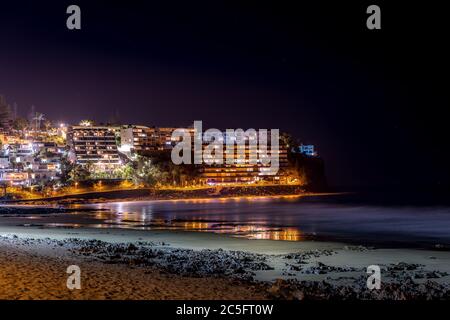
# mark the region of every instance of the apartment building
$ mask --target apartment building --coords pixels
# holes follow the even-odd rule
[[[226,164],[225,160],[227,155],[226,145],[227,139],[236,139],[232,136],[228,137],[225,133],[223,140],[224,145],[223,154],[224,164],[218,165],[209,165],[205,163],[197,166],[201,182],[206,184],[215,185],[223,185],[241,183],[251,184],[263,181],[274,183],[284,183],[287,178],[284,169],[289,166],[286,147],[281,145],[277,150],[279,161],[279,169],[276,174],[272,175],[267,174],[271,164],[264,165],[259,158],[256,164],[250,162],[250,141],[253,137],[245,137],[246,142],[244,151],[245,159],[239,159],[237,156],[237,149],[235,145],[234,150],[234,162],[231,164]],[[178,141],[177,139],[172,139],[172,132],[178,128],[165,127],[159,128],[134,125],[122,127],[120,135],[121,141],[120,152],[132,152],[140,154],[155,151],[170,151]],[[192,146],[194,152],[201,152],[204,159],[203,150],[209,143],[204,142],[202,146],[202,150],[194,150],[194,146]],[[194,143],[194,128],[187,128],[192,136],[192,143]],[[268,156],[270,156],[270,134],[269,136]]]
[[[227,142],[235,143],[236,138],[234,135],[229,136],[225,133],[223,137],[223,164],[215,164],[209,165],[204,163],[199,167],[200,179],[203,183],[213,185],[244,184],[252,184],[260,182],[267,182],[276,184],[281,183],[286,183],[287,178],[285,169],[289,166],[287,147],[280,144],[278,149],[273,151],[278,154],[279,164],[279,170],[274,174],[269,174],[271,171],[271,164],[263,164],[261,160],[261,153],[258,151],[258,159],[256,163],[250,162],[250,145],[259,143],[256,136],[244,136],[245,144],[243,150],[244,159],[238,158],[238,152],[236,144],[230,154],[234,158],[233,163],[227,164]],[[270,142],[270,130],[268,134],[267,156],[272,156]],[[204,143],[202,150],[206,147],[208,143]]]
[[[117,147],[115,129],[107,126],[79,125],[81,126],[73,126],[69,128],[68,142],[71,149],[69,155],[72,160],[81,165],[93,165],[97,170],[106,171],[111,171],[117,168],[121,164]]]
[[[137,125],[130,125],[126,126],[123,126],[120,131],[120,151],[125,152],[146,153],[144,152],[171,150],[178,141],[178,139],[172,139],[172,132],[178,128],[170,127],[149,127]],[[190,129],[193,133],[193,129]]]
[[[251,184],[264,181],[277,184],[278,183],[286,183],[285,169],[289,166],[287,155],[287,149],[281,146],[277,152],[279,160],[279,169],[275,175],[268,175],[270,168],[270,164],[268,165],[262,164],[259,158],[256,164],[251,164],[249,160],[249,149],[246,145],[245,152],[245,158],[243,161],[238,158],[236,153],[232,164],[227,164],[225,160],[226,158],[226,147],[223,151],[223,155],[224,163],[219,165],[215,164],[211,165],[203,164],[199,169],[200,175],[200,179],[203,183],[213,185],[223,185],[240,183]],[[271,155],[270,151],[267,155]]]

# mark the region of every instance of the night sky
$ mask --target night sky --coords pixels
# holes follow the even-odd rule
[[[73,123],[85,118],[107,123],[117,115],[122,123],[164,126],[185,126],[202,119],[206,128],[277,128],[291,133],[307,144],[315,144],[326,165],[327,176],[332,186],[377,186],[381,185],[430,186],[447,185],[450,179],[447,118],[449,83],[447,12],[436,3],[418,6],[396,0],[396,5],[378,1],[348,3],[343,1],[312,1],[308,4],[302,1],[251,2],[239,1],[19,1],[0,3],[0,91],[10,104],[17,103],[20,115],[25,116],[33,105],[49,119]],[[71,3],[81,6],[82,28],[79,32],[66,29],[66,9]],[[365,9],[371,4],[379,4],[382,12],[382,30],[367,30]]]

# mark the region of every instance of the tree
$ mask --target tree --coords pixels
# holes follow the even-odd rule
[[[69,181],[74,182],[79,182],[88,179],[90,174],[88,170],[82,166],[78,164],[75,164],[68,174],[69,178]]]
[[[153,186],[157,184],[161,177],[161,171],[154,165],[150,159],[142,157],[139,157],[136,162],[136,166],[135,173],[133,177],[133,181],[137,184],[143,183],[148,186]]]
[[[43,122],[45,118],[43,113],[36,112],[33,118],[33,120],[35,123],[35,131],[40,130],[42,120]]]
[[[135,171],[136,171],[134,167],[132,162],[130,162],[125,165],[120,167],[114,171],[114,175],[119,178],[127,180],[132,180],[136,173]]]
[[[12,119],[11,118],[11,110],[10,106],[6,103],[6,101],[4,97],[0,95],[0,128],[7,129],[9,129],[10,128]]]
[[[85,120],[81,120],[79,124],[81,126],[93,126],[95,124],[93,120],[83,119]]]
[[[20,117],[19,117],[15,119],[12,124],[13,129],[21,131],[25,130],[29,125],[29,123],[27,119]]]
[[[298,153],[293,153],[293,162],[291,162],[291,166],[293,164],[297,171],[299,179],[303,184],[307,186],[309,190],[316,191],[324,191],[327,187],[327,183],[325,173],[325,168],[323,159],[316,157],[308,157],[302,154]]]
[[[166,185],[170,185],[174,186],[179,185],[185,186],[191,184],[195,184],[198,177],[198,170],[194,164],[189,165],[185,164],[179,165],[175,165],[171,160],[170,156],[170,152],[163,152],[159,153],[153,153],[150,158],[153,165],[158,169],[159,173],[159,184]]]
[[[299,146],[299,144],[297,140],[290,134],[285,132],[282,132],[280,136],[280,145],[281,145],[285,146],[288,150],[289,151],[293,149],[291,148],[295,148]]]
[[[52,122],[50,120],[46,119],[45,120],[43,123],[43,126],[46,131],[50,130],[52,127]]]

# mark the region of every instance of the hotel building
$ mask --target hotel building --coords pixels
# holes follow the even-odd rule
[[[152,131],[149,127],[136,125],[132,125],[128,126],[125,126],[120,129],[120,151],[125,153],[130,152],[134,152],[139,153],[143,151],[150,150],[155,150],[155,144],[152,140]]]
[[[80,126],[73,126],[69,128],[68,142],[71,148],[70,154],[69,155],[72,160],[81,165],[86,165],[90,164],[95,166],[97,170],[107,171],[111,171],[117,168],[121,164],[117,148],[116,137],[114,129],[106,126],[101,126],[84,125]]]
[[[125,126],[120,129],[120,135],[121,139],[120,148],[120,152],[134,152],[139,154],[151,151],[158,151],[171,150],[178,140],[179,139],[172,139],[172,132],[178,128],[166,127],[149,127],[137,125],[128,125],[130,126]],[[190,130],[193,132],[193,129],[187,129]]]
[[[286,146],[280,145],[278,150],[279,162],[279,171],[274,175],[267,175],[270,165],[263,165],[259,159],[256,164],[250,163],[249,159],[249,142],[247,137],[244,153],[245,153],[245,160],[238,159],[236,144],[234,147],[234,164],[226,164],[226,144],[223,148],[223,154],[224,164],[218,165],[209,165],[204,163],[200,165],[196,165],[201,183],[213,185],[242,184],[251,184],[261,182],[266,182],[278,184],[287,182],[287,178],[285,170],[289,165]],[[165,127],[161,128],[133,125],[121,127],[121,142],[120,151],[125,153],[132,152],[140,154],[148,154],[154,151],[165,151],[169,152],[178,141],[171,138],[172,133],[176,128]],[[191,134],[193,146],[194,144],[194,128],[187,128]],[[203,150],[209,143],[203,143],[202,148]],[[270,155],[270,144],[268,147],[268,155]],[[226,142],[227,137],[225,134],[224,138]],[[267,140],[270,141],[270,135]]]
[[[232,164],[226,164],[226,157],[227,150],[226,148],[226,143],[223,148],[223,164],[212,164],[214,165],[203,164],[199,169],[201,182],[212,185],[245,184],[252,184],[260,182],[265,182],[278,184],[287,182],[287,177],[285,174],[285,169],[289,166],[286,146],[280,145],[277,151],[279,160],[279,169],[277,173],[273,175],[268,175],[268,171],[270,170],[270,164],[264,165],[259,158],[256,164],[250,163],[250,155],[249,140],[247,137],[244,151],[245,159],[238,159],[237,152],[237,146],[234,144],[234,160]],[[270,150],[270,143],[267,147],[267,153],[269,157],[271,155]],[[268,138],[268,143],[270,140],[270,135]],[[225,134],[225,142],[227,138]],[[202,146],[205,148],[206,144]]]

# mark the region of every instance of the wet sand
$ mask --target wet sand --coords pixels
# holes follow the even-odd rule
[[[0,298],[9,299],[288,299],[450,299],[450,251],[443,240],[447,239],[446,212],[436,209],[406,215],[404,210],[389,211],[370,208],[306,205],[300,207],[295,203],[261,199],[240,201],[127,202],[86,206],[70,212],[47,211],[43,208],[16,206],[12,208],[0,207]],[[337,235],[345,231],[356,231],[350,241],[339,242],[337,237],[322,238],[306,237],[301,231],[287,233],[288,237],[282,237],[281,231],[257,229],[254,235],[237,232],[233,229],[209,228],[205,221],[229,221],[243,225],[254,222],[264,225],[264,221],[272,222],[273,216],[279,224],[297,222],[308,231],[327,231],[326,226],[334,226]],[[364,229],[370,235],[386,234],[386,228],[409,241],[410,246],[391,246],[381,241],[374,247],[363,241]],[[65,285],[67,278],[66,267],[73,264],[82,268],[82,290],[69,291]],[[367,267],[371,265],[378,265],[382,273],[382,289],[377,291],[367,289]],[[430,227],[441,236],[419,247],[418,240],[429,234]],[[389,225],[383,221],[386,216],[396,219],[396,225],[391,218]],[[178,225],[186,225],[186,230],[172,228]],[[278,240],[295,239],[301,241],[274,241]],[[399,232],[401,226],[407,233]],[[266,234],[278,236],[266,238]]]
[[[31,300],[86,299],[93,300],[114,299],[153,300],[192,299],[196,300],[209,299],[232,299],[236,300],[253,299],[266,299],[268,295],[256,285],[223,278],[203,277],[186,277],[162,272],[156,268],[144,268],[118,264],[106,264],[65,256],[61,250],[49,250],[43,247],[39,249],[32,245],[26,246],[18,246],[17,243],[2,240],[0,244],[0,299],[20,299]],[[68,266],[74,264],[79,265],[81,272],[81,290],[69,290],[66,285],[68,275],[66,271]]]
[[[0,229],[0,299],[207,299],[444,299],[450,299],[450,252],[437,250],[391,249],[376,249],[329,242],[252,240],[208,233],[167,231],[142,231],[136,230],[79,228],[75,229],[10,226],[2,225]],[[378,292],[369,291],[366,286],[366,266],[379,264],[383,273],[383,289]],[[66,286],[66,268],[71,264],[79,265],[82,271],[82,290],[69,291]]]

